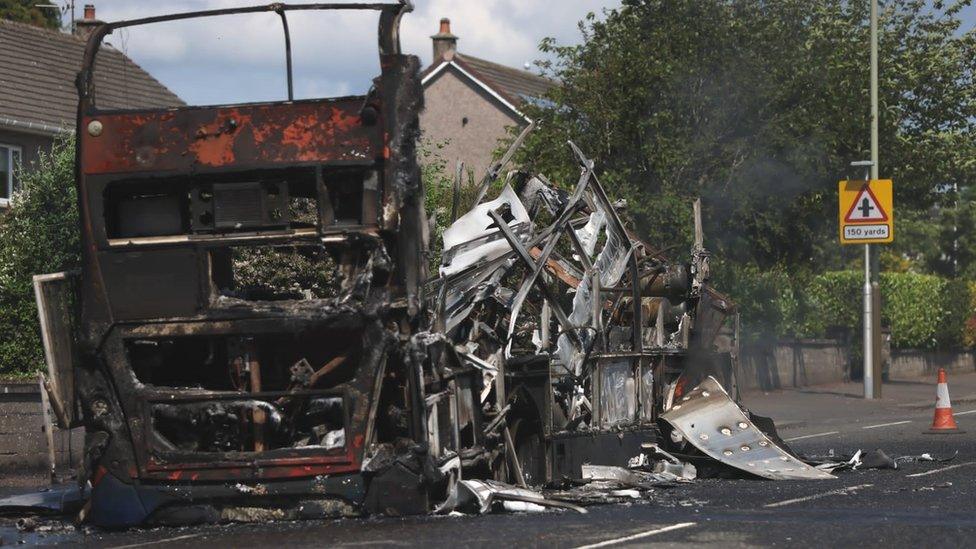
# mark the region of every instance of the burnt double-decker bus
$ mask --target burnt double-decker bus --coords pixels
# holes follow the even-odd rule
[[[399,23],[409,3],[281,5],[171,15],[104,24],[92,31],[78,78],[77,183],[84,260],[78,285],[79,318],[70,384],[77,398],[77,422],[87,426],[85,463],[92,488],[89,516],[94,523],[113,526],[139,523],[174,504],[255,495],[269,498],[301,495],[361,502],[366,495],[361,473],[365,452],[382,430],[399,428],[377,420],[382,384],[417,385],[400,379],[410,358],[401,351],[420,321],[419,285],[425,277],[423,196],[415,150],[422,97],[418,59],[399,50]],[[289,101],[198,107],[110,110],[99,108],[98,60],[104,37],[134,27],[195,18],[213,18],[259,12],[279,16],[285,32]],[[294,101],[288,15],[308,11],[366,10],[378,14],[380,73],[366,95]],[[280,264],[297,261],[333,280],[277,292],[244,283],[239,269],[269,256]],[[410,391],[399,391],[382,404],[415,413]],[[419,437],[415,420],[403,420],[403,435]]]
[[[454,509],[467,479],[508,481],[525,487],[581,477],[584,464],[625,465],[659,442],[690,451],[699,438],[680,435],[675,413],[697,384],[716,376],[726,388],[693,394],[735,393],[735,336],[721,349],[719,331],[735,313],[734,304],[709,286],[709,262],[696,206],[695,242],[689,263],[670,260],[627,228],[582,150],[570,144],[581,171],[576,187],[552,185],[544,176],[512,171],[495,199],[485,197],[523,137],[487,173],[469,210],[444,230],[444,251],[437,277],[428,272],[430,232],[417,150],[423,96],[419,60],[400,51],[399,24],[410,3],[280,5],[186,13],[104,24],[93,29],[78,79],[77,186],[83,261],[79,276],[35,276],[53,406],[62,426],[85,426],[86,438],[81,483],[91,487],[85,517],[100,526],[235,520],[245,517],[294,518],[363,513],[410,514]],[[105,37],[121,31],[178,21],[261,13],[279,20],[284,34],[288,100],[228,105],[110,109],[99,106],[98,59]],[[289,16],[310,11],[376,13],[380,72],[365,95],[294,100]],[[453,211],[461,210],[458,179]]]

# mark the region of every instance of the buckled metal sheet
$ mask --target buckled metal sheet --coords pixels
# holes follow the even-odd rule
[[[752,423],[744,412],[728,395],[716,379],[710,377],[679,400],[661,417],[669,423],[691,444],[714,459],[743,471],[774,480],[817,480],[836,478],[831,474],[817,469],[802,462],[778,446]]]

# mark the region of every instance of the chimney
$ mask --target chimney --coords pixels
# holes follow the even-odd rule
[[[84,39],[87,39],[88,37],[96,27],[104,23],[104,22],[96,18],[96,7],[92,4],[85,4],[82,18],[74,21],[74,31],[75,35]]]
[[[432,36],[433,48],[433,59],[435,63],[439,60],[450,61],[452,60],[457,50],[457,43],[458,37],[451,33],[450,19],[443,17],[440,21],[440,29],[438,33]]]

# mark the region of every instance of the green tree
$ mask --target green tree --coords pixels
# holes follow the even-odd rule
[[[451,215],[454,208],[454,180],[456,176],[457,164],[449,166],[447,161],[438,153],[447,143],[439,143],[428,140],[422,140],[418,155],[421,166],[421,172],[425,193],[425,204],[429,225],[429,241],[428,258],[430,271],[435,277],[440,265],[443,248],[443,233],[452,223]],[[471,169],[463,168],[458,196],[457,217],[466,214],[474,204],[477,193],[477,186],[474,179],[475,175]],[[489,189],[489,193],[501,189],[501,183],[497,181]]]
[[[549,103],[528,107],[528,115],[541,123],[520,153],[522,161],[570,185],[577,169],[563,144],[572,138],[597,162],[603,181],[615,196],[625,196],[638,228],[655,243],[690,245],[689,206],[694,197],[703,197],[706,244],[728,269],[781,269],[793,276],[845,268],[858,259],[855,251],[837,245],[836,181],[854,174],[848,163],[869,157],[868,0],[624,0],[621,7],[582,21],[583,43],[569,47],[546,39],[541,46],[554,60],[542,66],[563,85],[552,90]],[[880,38],[880,156],[882,176],[894,178],[898,219],[921,223],[933,208],[949,208],[954,197],[946,185],[976,180],[976,115],[976,34],[960,30],[959,10],[970,1],[889,0],[882,3]],[[918,266],[929,273],[947,250],[946,238],[918,226],[918,240],[932,249],[900,249],[901,254],[920,254]]]
[[[912,269],[921,272],[929,272],[946,277],[959,277],[971,280],[976,279],[976,189],[971,186],[953,187],[944,190],[939,204],[924,211],[911,212],[897,220],[898,231],[892,250],[904,258],[909,258]]]
[[[56,142],[50,152],[42,152],[37,164],[25,167],[20,188],[12,198],[10,209],[0,219],[0,335],[0,376],[25,375],[43,367],[44,361],[32,282],[33,275],[75,269],[80,264],[80,239],[74,180],[74,138],[65,138]]]
[[[561,142],[574,138],[598,163],[609,186],[630,198],[637,220],[652,237],[663,240],[687,238],[685,204],[698,195],[704,197],[710,245],[729,259],[766,266],[832,258],[836,263],[836,181],[849,173],[848,162],[868,156],[867,1],[834,0],[738,0],[626,0],[620,9],[608,11],[604,22],[592,17],[583,23],[584,42],[577,46],[561,46],[548,39],[541,47],[557,59],[546,67],[563,83],[551,93],[555,107],[537,106],[530,109],[541,124],[522,151],[522,158],[565,180],[575,171]],[[958,5],[932,12],[924,0],[893,0],[884,4],[881,36],[882,172],[896,180],[898,211],[923,211],[945,198],[938,190],[950,179],[973,179],[974,49],[974,35],[959,32]]]
[[[33,0],[0,0],[0,17],[6,20],[14,21],[52,29],[61,29],[61,14],[60,9],[41,7],[38,4],[54,4],[54,2]]]

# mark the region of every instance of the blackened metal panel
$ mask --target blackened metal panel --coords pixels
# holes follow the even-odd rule
[[[161,195],[146,197],[133,197],[120,200],[116,206],[115,213],[117,228],[117,237],[148,237],[181,234],[183,225],[183,214],[179,197],[175,195]]]
[[[695,330],[696,346],[703,349],[710,349],[727,316],[733,311],[733,307],[729,300],[707,285],[703,289],[696,311],[696,323]]]
[[[199,285],[200,278],[197,252],[191,249],[173,249],[148,252],[100,253],[100,263],[105,279],[113,315],[116,320],[123,320],[188,316],[196,313],[202,301]]]
[[[416,56],[396,55],[381,56],[383,75],[381,79],[385,110],[384,121],[389,138],[388,164],[386,168],[382,218],[382,227],[397,231],[397,260],[410,316],[418,315],[421,305],[421,284],[427,277],[427,223],[424,202],[424,191],[416,151],[420,135],[419,114],[423,107],[423,92],[420,75],[420,61]]]
[[[352,97],[281,104],[277,103],[208,108],[198,108],[100,114],[83,116],[80,127],[81,166],[85,175],[130,172],[191,172],[198,169],[259,168],[282,164],[330,162],[373,163],[382,153],[380,125],[367,125],[359,114],[366,98]],[[100,133],[88,131],[94,120],[101,124]]]
[[[553,481],[564,478],[578,479],[582,477],[581,469],[583,464],[606,465],[626,464],[628,460],[642,453],[642,444],[657,441],[659,434],[656,428],[643,428],[638,430],[626,430],[618,432],[595,432],[561,433],[552,437],[549,442],[549,457],[551,461],[551,476],[549,480]]]

